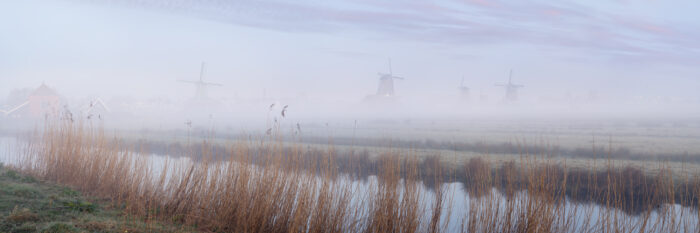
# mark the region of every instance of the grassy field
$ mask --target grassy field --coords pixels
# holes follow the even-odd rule
[[[30,176],[22,175],[13,170],[7,168],[0,165],[0,232],[47,232],[51,233],[68,232],[192,232],[172,223],[163,224],[153,221],[145,221],[138,217],[125,215],[122,209],[111,205],[108,200],[101,200],[86,196],[71,188],[42,181]]]
[[[319,120],[300,124],[299,128],[291,122],[281,122],[279,128],[286,136],[280,140],[305,148],[325,149],[330,146],[339,151],[366,151],[372,156],[398,151],[424,157],[439,155],[444,163],[461,164],[474,157],[481,157],[497,164],[519,159],[522,154],[537,155],[545,154],[556,162],[582,168],[588,167],[593,159],[611,159],[617,164],[631,164],[653,174],[657,174],[659,161],[675,171],[700,169],[700,122],[696,119],[631,119],[522,119],[505,118],[501,119],[448,119],[422,120],[418,119],[404,120],[329,120],[330,124],[321,124]],[[245,131],[218,127],[195,127],[189,130],[148,130],[132,131],[118,130],[109,132],[124,140],[125,144],[147,144],[143,152],[178,155],[177,147],[206,140],[211,143],[224,146],[234,143],[254,142],[266,136],[261,125],[258,130]]]

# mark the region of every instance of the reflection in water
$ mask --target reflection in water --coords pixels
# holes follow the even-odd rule
[[[16,137],[9,137],[5,136],[0,138],[0,163],[7,165],[12,165],[17,164],[18,154],[19,156],[19,151],[17,151],[20,146]]]
[[[666,204],[679,204],[685,207],[697,208],[700,203],[693,190],[700,190],[700,177],[676,180],[671,188],[667,186],[668,177],[654,175],[639,168],[629,166],[619,169],[600,169],[596,171],[589,169],[565,169],[559,164],[548,163],[546,159],[528,168],[536,173],[536,177],[545,177],[541,182],[550,183],[557,186],[552,192],[564,192],[567,198],[574,202],[604,205],[610,205],[605,201],[615,192],[619,192],[626,197],[621,198],[615,206],[628,214],[637,215]],[[506,162],[500,166],[496,166],[478,157],[456,164],[452,167],[441,165],[439,155],[426,156],[419,165],[419,178],[425,186],[433,190],[440,185],[446,183],[460,182],[471,196],[476,197],[487,194],[493,187],[501,191],[501,195],[510,196],[516,192],[527,188],[527,183],[532,182],[515,161]],[[293,144],[278,147],[263,146],[250,142],[245,152],[250,154],[250,163],[264,165],[257,158],[268,156],[284,157],[303,152],[304,169],[319,171],[320,167],[313,164],[326,158],[329,153],[334,158],[330,161],[340,174],[348,174],[354,179],[365,179],[370,176],[377,176],[383,165],[381,160],[373,159],[368,150],[344,150],[307,148],[301,149]],[[154,153],[188,157],[200,162],[206,153],[208,160],[226,161],[230,153],[229,148],[222,145],[210,143],[193,143],[188,145],[140,140],[129,148],[145,148]],[[569,185],[560,185],[565,176]],[[588,166],[596,166],[594,160],[590,160]],[[600,161],[599,167],[607,161]],[[389,153],[378,156],[392,155]],[[519,161],[524,164],[529,161]],[[125,149],[130,147],[123,144]]]
[[[476,182],[482,179],[490,179],[490,169],[484,169],[488,164],[480,160],[471,160],[464,166],[470,170],[462,182],[451,181],[443,182],[438,179],[422,179],[415,191],[420,194],[420,204],[423,211],[423,223],[430,222],[434,203],[439,199],[437,193],[444,193],[448,198],[446,208],[440,209],[441,213],[440,224],[446,224],[446,229],[450,232],[456,232],[461,230],[465,221],[475,215],[494,215],[490,217],[501,218],[508,214],[513,203],[524,203],[533,199],[546,198],[547,195],[531,197],[525,189],[514,189],[510,186],[479,186],[482,182]],[[692,216],[698,214],[696,209],[681,206],[677,204],[661,204],[653,211],[630,215],[628,211],[607,208],[603,205],[592,202],[582,202],[578,199],[568,197],[553,208],[560,208],[554,213],[563,213],[565,218],[591,218],[593,222],[602,221],[617,221],[610,216],[624,216],[625,221],[635,222],[645,219],[650,222],[654,222],[661,216]],[[375,192],[382,182],[381,174],[374,174],[367,171],[377,171],[376,167],[383,167],[374,163],[371,168],[358,169],[349,167],[338,170],[343,171],[331,181],[341,187],[350,187],[354,194],[350,201],[350,206],[357,206],[362,216],[366,216],[368,210],[361,202],[363,194]],[[202,158],[194,159],[183,156],[172,156],[153,154],[142,154],[132,158],[143,164],[148,164],[154,179],[158,179],[160,174],[165,174],[165,183],[169,182],[173,174],[182,171],[196,163],[201,163]],[[18,160],[23,144],[22,140],[12,137],[1,137],[0,142],[0,162],[10,165],[18,165]],[[224,165],[219,167],[224,170],[236,166],[225,166],[231,163],[237,163],[225,160],[221,157],[212,162],[211,166]],[[575,229],[589,229],[590,221],[575,221]],[[687,224],[695,227],[695,222],[684,222],[688,219],[679,218],[672,218],[681,228]],[[429,163],[437,164],[437,159],[429,158],[422,162],[425,166],[420,169],[430,170]],[[504,174],[510,172],[514,169],[515,164],[507,164],[500,168]],[[253,160],[252,170],[261,172],[264,165],[256,164]],[[406,184],[402,181],[398,188],[400,196],[407,195],[402,187]],[[533,209],[527,209],[515,211],[536,211]],[[484,213],[486,209],[498,211]],[[342,161],[338,163],[338,168],[342,168]],[[218,170],[210,169],[210,173]],[[315,152],[311,151],[312,159]],[[313,179],[323,179],[321,176]],[[630,175],[639,175],[634,172]],[[253,154],[263,152],[257,151]],[[315,188],[321,189],[319,185]],[[427,225],[420,228],[425,229]]]

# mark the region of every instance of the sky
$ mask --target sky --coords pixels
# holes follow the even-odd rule
[[[509,71],[513,69],[513,81],[526,86],[519,92],[522,99],[559,98],[566,95],[583,95],[593,92],[618,98],[659,97],[699,101],[700,82],[700,16],[693,9],[700,9],[700,2],[691,0],[665,1],[532,1],[447,0],[443,1],[308,1],[304,0],[224,1],[211,0],[149,1],[122,0],[100,1],[0,1],[0,100],[14,89],[35,87],[45,83],[64,95],[77,98],[85,96],[186,99],[193,95],[194,87],[176,80],[198,80],[201,61],[208,64],[204,80],[224,84],[210,89],[210,96],[223,99],[271,97],[288,98],[303,96],[316,100],[359,102],[367,95],[377,92],[378,72],[387,72],[390,58],[394,74],[406,78],[395,83],[397,95],[406,101],[455,97],[462,78],[474,95],[484,94],[493,99],[500,98],[504,92],[493,83],[507,81]]]

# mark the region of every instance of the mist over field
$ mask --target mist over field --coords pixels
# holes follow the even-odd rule
[[[695,30],[698,20],[691,11],[672,3],[595,3],[576,1],[555,3],[536,1],[516,3],[496,1],[390,2],[250,1],[234,2],[212,1],[36,1],[0,2],[0,52],[0,107],[6,113],[22,104],[29,94],[43,83],[61,97],[59,106],[77,110],[99,98],[110,111],[102,114],[106,123],[149,128],[156,122],[181,127],[190,119],[194,124],[215,121],[219,126],[235,125],[243,120],[264,120],[287,104],[290,122],[323,123],[334,120],[350,122],[375,118],[404,120],[409,119],[537,118],[550,119],[587,118],[651,118],[696,119],[700,114],[700,73],[697,69],[700,35]],[[400,79],[393,79],[394,92],[390,98],[371,98],[378,93],[381,73],[391,72]],[[197,81],[204,61],[203,81],[222,85],[207,86],[204,95],[196,96],[196,84],[177,81]],[[524,85],[516,90],[516,99],[506,99],[506,87],[494,85],[507,83],[512,69],[512,84]],[[666,10],[673,10],[675,14],[661,14]]]

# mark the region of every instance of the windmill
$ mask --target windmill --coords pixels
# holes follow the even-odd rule
[[[469,97],[470,93],[469,94],[470,89],[468,87],[464,86],[464,77],[463,77],[460,84],[459,88],[460,94],[460,98],[465,99],[465,100],[470,98]]]
[[[512,70],[510,70],[509,79],[508,84],[498,83],[494,86],[505,87],[506,92],[505,99],[506,101],[511,102],[517,101],[517,90],[525,86],[517,84],[512,83]]]
[[[206,82],[203,81],[203,78],[205,70],[205,64],[206,63],[202,62],[201,67],[199,80],[198,81],[178,80],[180,82],[190,83],[195,85],[196,89],[195,95],[193,99],[196,100],[206,100],[208,99],[207,92],[207,87],[210,86],[222,86],[222,84]]]
[[[381,96],[392,97],[395,95],[394,88],[394,79],[396,79],[403,80],[404,78],[396,76],[393,75],[392,67],[391,64],[391,60],[389,60],[389,73],[384,73],[380,72],[378,73],[379,77],[379,84],[377,92],[377,96]]]

